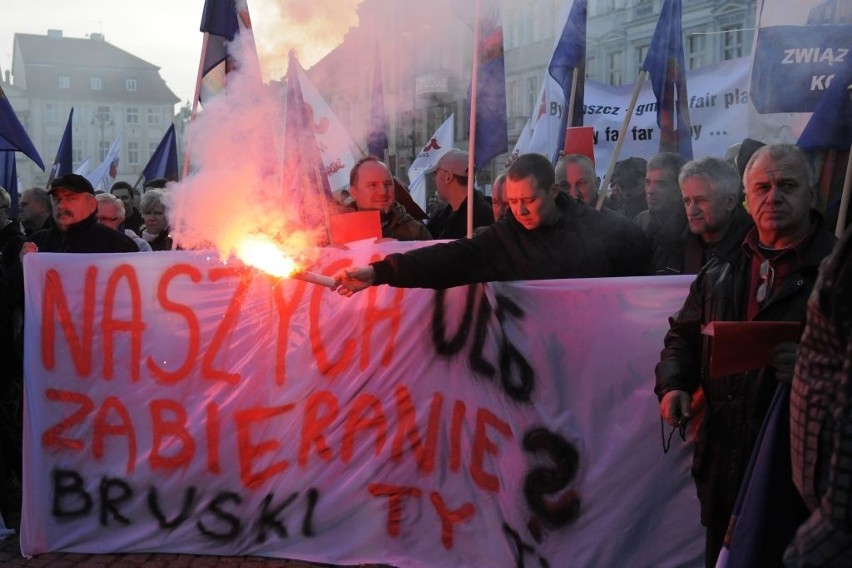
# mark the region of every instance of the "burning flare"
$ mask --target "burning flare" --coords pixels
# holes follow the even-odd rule
[[[254,267],[273,276],[281,278],[289,277],[297,268],[296,260],[285,254],[269,237],[262,235],[252,235],[243,239],[237,247],[237,257],[247,265]]]
[[[266,273],[279,278],[292,278],[301,280],[321,286],[327,287],[333,290],[338,286],[334,278],[320,274],[301,270],[296,261],[282,251],[272,239],[263,235],[252,235],[243,239],[237,247],[237,255],[240,260],[247,265],[252,266]]]

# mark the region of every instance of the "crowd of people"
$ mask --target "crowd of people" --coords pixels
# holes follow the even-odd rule
[[[688,161],[675,154],[662,153],[645,160],[633,157],[616,164],[609,193],[602,191],[591,158],[565,154],[554,164],[540,154],[522,154],[494,180],[490,199],[478,191],[468,198],[468,153],[453,149],[439,159],[432,174],[442,205],[425,224],[397,199],[397,186],[389,167],[376,157],[365,157],[351,169],[349,188],[340,212],[378,211],[382,238],[444,241],[336,273],[337,291],[346,297],[375,285],[441,289],[476,282],[681,274],[695,275],[683,307],[670,318],[654,383],[662,419],[676,429],[698,420],[692,469],[706,533],[705,564],[714,567],[728,532],[729,522],[771,400],[780,395],[789,418],[789,458],[772,474],[779,483],[771,504],[770,529],[761,538],[759,565],[852,566],[852,358],[848,340],[852,326],[852,238],[849,230],[838,244],[817,210],[816,178],[810,157],[793,145],[752,145],[733,160],[711,157]],[[174,249],[162,186],[149,188],[140,196],[130,184],[118,181],[107,194],[97,195],[86,179],[72,174],[54,180],[46,191],[35,187],[21,193],[19,219],[9,219],[9,194],[0,189],[0,246],[3,294],[0,348],[4,349],[3,393],[2,478],[20,481],[21,317],[22,256],[35,252],[136,252]],[[701,329],[716,321],[796,322],[802,327],[802,341],[778,343],[768,366],[722,377],[710,374],[713,341]],[[476,232],[467,238],[469,209]]]

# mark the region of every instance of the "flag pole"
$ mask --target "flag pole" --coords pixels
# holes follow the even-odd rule
[[[563,150],[563,154],[567,153],[568,143],[568,132],[573,125],[574,108],[576,101],[577,84],[579,73],[579,68],[574,66],[572,73],[572,83],[567,113],[565,140]]]
[[[472,62],[470,113],[469,119],[468,170],[467,203],[467,238],[471,238],[473,234],[473,192],[475,177],[474,165],[475,159],[476,123],[478,75],[479,57],[481,0],[476,0],[475,4],[474,21],[473,53]]]
[[[852,147],[850,147],[850,152],[847,160],[847,164],[843,188],[839,208],[838,217],[835,230],[835,235],[838,239],[843,235],[845,228],[849,206],[850,196],[850,188],[852,185]]]
[[[190,125],[195,120],[201,89],[204,63],[208,47],[209,39],[209,32],[204,32],[201,53],[198,70],[191,114],[189,120]],[[184,161],[182,178],[185,179],[189,174],[190,158],[191,136],[191,132],[188,128],[187,132]]]
[[[622,125],[619,131],[619,135],[603,180],[599,188],[598,199],[595,206],[599,211],[602,208],[605,197],[605,189],[608,187],[626,135],[627,131],[641,88],[646,76],[647,71],[643,69],[640,72],[633,91]]]

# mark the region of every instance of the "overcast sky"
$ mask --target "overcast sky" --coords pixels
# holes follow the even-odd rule
[[[205,0],[74,0],[4,0],[0,23],[0,70],[11,69],[14,33],[46,34],[48,29],[62,29],[65,36],[83,38],[92,33],[104,33],[106,41],[159,67],[161,76],[182,101],[191,100],[194,90],[203,35],[198,31]],[[355,7],[361,0],[247,0],[266,79],[279,78],[285,72],[287,52],[291,46],[298,49],[302,66],[309,67],[341,40],[346,30],[357,23]]]

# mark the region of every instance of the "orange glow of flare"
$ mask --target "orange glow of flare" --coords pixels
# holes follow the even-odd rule
[[[252,235],[243,239],[237,247],[236,253],[239,259],[245,264],[256,268],[275,277],[283,278],[288,277],[297,269],[297,262],[281,250],[274,241],[264,235]]]

